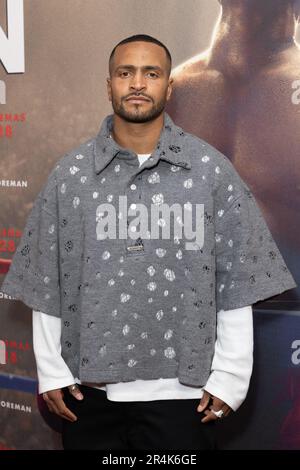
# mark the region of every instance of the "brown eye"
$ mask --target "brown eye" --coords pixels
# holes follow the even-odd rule
[[[152,78],[156,78],[159,76],[154,72],[149,72],[148,75]]]

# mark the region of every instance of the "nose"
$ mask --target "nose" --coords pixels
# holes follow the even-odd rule
[[[139,71],[134,74],[130,84],[130,89],[140,91],[146,88],[146,83],[144,75],[141,71]]]

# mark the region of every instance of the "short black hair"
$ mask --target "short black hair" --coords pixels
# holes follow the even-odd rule
[[[172,60],[170,52],[168,49],[162,42],[155,38],[151,36],[144,34],[138,34],[126,38],[119,42],[113,49],[110,55],[109,60],[109,70],[111,73],[111,64],[116,48],[121,45],[124,44],[132,42],[139,42],[137,41],[146,42],[150,42],[156,44],[164,49],[166,53],[169,64],[169,68],[168,73],[170,76],[172,65]]]

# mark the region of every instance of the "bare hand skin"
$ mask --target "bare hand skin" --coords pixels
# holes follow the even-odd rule
[[[219,419],[211,410],[217,412],[222,409],[223,413],[222,418],[228,416],[232,410],[225,402],[218,398],[213,396],[205,390],[201,400],[196,410],[201,413],[203,410],[206,416],[201,420],[202,423],[206,423],[215,420]],[[208,409],[208,404],[212,401],[212,403]]]
[[[60,389],[55,389],[42,394],[43,398],[48,406],[49,411],[56,414],[62,418],[66,419],[69,421],[73,422],[77,420],[77,416],[68,409],[64,402],[63,398],[65,393]],[[77,400],[81,400],[84,398],[79,388],[76,384],[74,384],[68,387],[68,393],[72,394]]]

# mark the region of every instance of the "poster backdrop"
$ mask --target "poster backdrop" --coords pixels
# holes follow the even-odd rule
[[[139,33],[151,34],[166,44],[173,55],[175,85],[173,98],[167,110],[178,125],[206,140],[224,153],[233,163],[256,197],[276,241],[298,285],[300,281],[300,197],[300,49],[298,43],[297,19],[300,14],[300,2],[296,0],[177,0],[0,0],[0,199],[0,273],[1,283],[8,268],[34,200],[56,162],[69,150],[98,132],[101,121],[111,110],[106,94],[107,60],[114,45],[125,37]],[[248,398],[238,412],[219,424],[220,443],[223,449],[300,449],[300,301],[298,288],[255,305],[255,364]],[[60,449],[60,422],[48,413],[37,394],[36,368],[32,349],[31,312],[24,304],[5,297],[0,290],[0,449]]]

